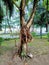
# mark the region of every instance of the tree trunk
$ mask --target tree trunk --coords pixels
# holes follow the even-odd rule
[[[48,33],[49,31],[49,23],[48,25]]]
[[[48,32],[48,24],[46,24],[46,32]]]
[[[5,28],[4,33],[6,33],[6,22],[5,24]]]
[[[34,24],[32,24],[32,32],[34,32]]]
[[[25,49],[25,54],[26,56],[27,45],[27,41],[26,43],[27,37],[25,24],[25,20],[24,17],[25,13],[24,8],[25,10],[25,0],[21,0],[20,7],[20,24],[21,28],[20,33],[20,46],[18,50],[18,53],[21,58],[21,56],[22,54]]]
[[[30,42],[32,40],[32,37],[30,33],[30,26],[31,26],[35,14],[35,11],[36,11],[36,4],[37,4],[37,1],[36,0],[34,0],[33,10],[30,17],[29,20],[27,21],[27,24],[25,23],[25,19],[24,19],[25,12],[24,9],[25,9],[25,3],[26,1],[25,0],[21,0],[21,3],[20,3],[20,26],[21,26],[21,30],[20,30],[20,42],[21,44],[20,44],[20,47],[19,46],[18,53],[21,58],[22,56],[24,54],[24,55],[27,55],[27,50],[28,50],[27,43]],[[22,53],[24,53],[22,54]]]
[[[2,25],[1,24],[3,23],[0,23],[0,31],[2,31]]]
[[[42,40],[42,26],[40,26],[40,37]]]
[[[49,41],[49,23],[48,25],[48,43]]]
[[[23,52],[24,56],[27,55],[28,47],[27,48],[27,43],[31,41],[32,37],[30,34],[29,29],[30,28],[27,28],[26,24],[25,26],[21,27],[20,34],[20,38],[21,42],[18,52],[20,57],[21,56]]]
[[[48,32],[48,0],[47,1],[46,12],[46,32]]]

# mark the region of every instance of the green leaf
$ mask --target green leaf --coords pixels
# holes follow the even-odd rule
[[[43,0],[43,5],[49,12],[49,0]]]

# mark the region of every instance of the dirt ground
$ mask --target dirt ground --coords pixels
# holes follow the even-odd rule
[[[4,53],[0,55],[0,65],[49,65],[49,46],[48,45],[46,46],[45,47],[43,42],[42,41],[39,45],[39,41],[37,42],[39,46],[35,47],[37,46],[29,46],[30,51],[33,55],[33,58],[32,59],[28,58],[28,57],[21,60],[19,57],[20,56],[15,56],[13,60],[12,57],[12,56],[14,52],[13,52],[15,48],[13,47],[14,48],[11,47],[12,50],[7,50],[3,52]],[[2,48],[5,49],[5,47]],[[41,47],[41,45],[42,45],[42,46]]]

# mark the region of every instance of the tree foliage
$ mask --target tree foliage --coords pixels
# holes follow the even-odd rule
[[[49,12],[49,0],[43,0],[43,5]]]
[[[13,9],[13,4],[12,0],[3,0],[5,5],[7,6],[10,12],[10,16],[11,16]]]
[[[1,23],[3,16],[3,9],[1,8],[1,4],[0,7],[0,23]]]

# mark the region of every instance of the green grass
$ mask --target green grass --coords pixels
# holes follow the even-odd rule
[[[8,39],[10,40],[6,40],[2,41],[0,48],[0,55],[4,54],[4,53],[13,49],[15,45],[15,40],[16,40],[16,44],[19,40],[20,39]]]
[[[32,46],[36,46],[41,45],[48,46],[49,44],[48,40],[46,39],[34,38],[33,42],[31,42],[27,45]],[[10,40],[5,40],[2,42],[2,46],[7,46],[5,47],[13,46],[15,44],[15,40],[16,40],[16,44],[17,43],[21,41],[19,39],[8,39]]]
[[[49,52],[49,43],[47,39],[34,39],[34,41],[28,44],[31,48],[32,46],[32,51],[30,51],[34,54],[40,54],[38,55],[43,54],[41,55],[45,54],[48,54]]]
[[[32,51],[30,51],[34,54],[47,54],[49,51],[49,43],[47,39],[34,38],[34,40],[32,42],[28,43],[28,47],[29,45],[32,49]],[[3,41],[1,46],[3,47],[1,48],[0,49],[0,54],[2,54],[6,51],[8,51],[12,50],[15,45],[15,39],[11,39],[9,40],[5,40]],[[16,39],[16,43],[20,42],[20,40],[18,39]]]
[[[28,44],[31,46],[34,46],[32,45],[37,46],[39,44],[40,45],[49,45],[49,43],[47,39],[38,39],[34,38],[34,41]],[[43,43],[44,44],[42,44],[42,43]]]
[[[6,47],[14,45],[15,44],[15,40],[16,40],[17,43],[19,40],[19,39],[8,39],[10,40],[5,40],[2,42],[2,46],[8,46]]]

